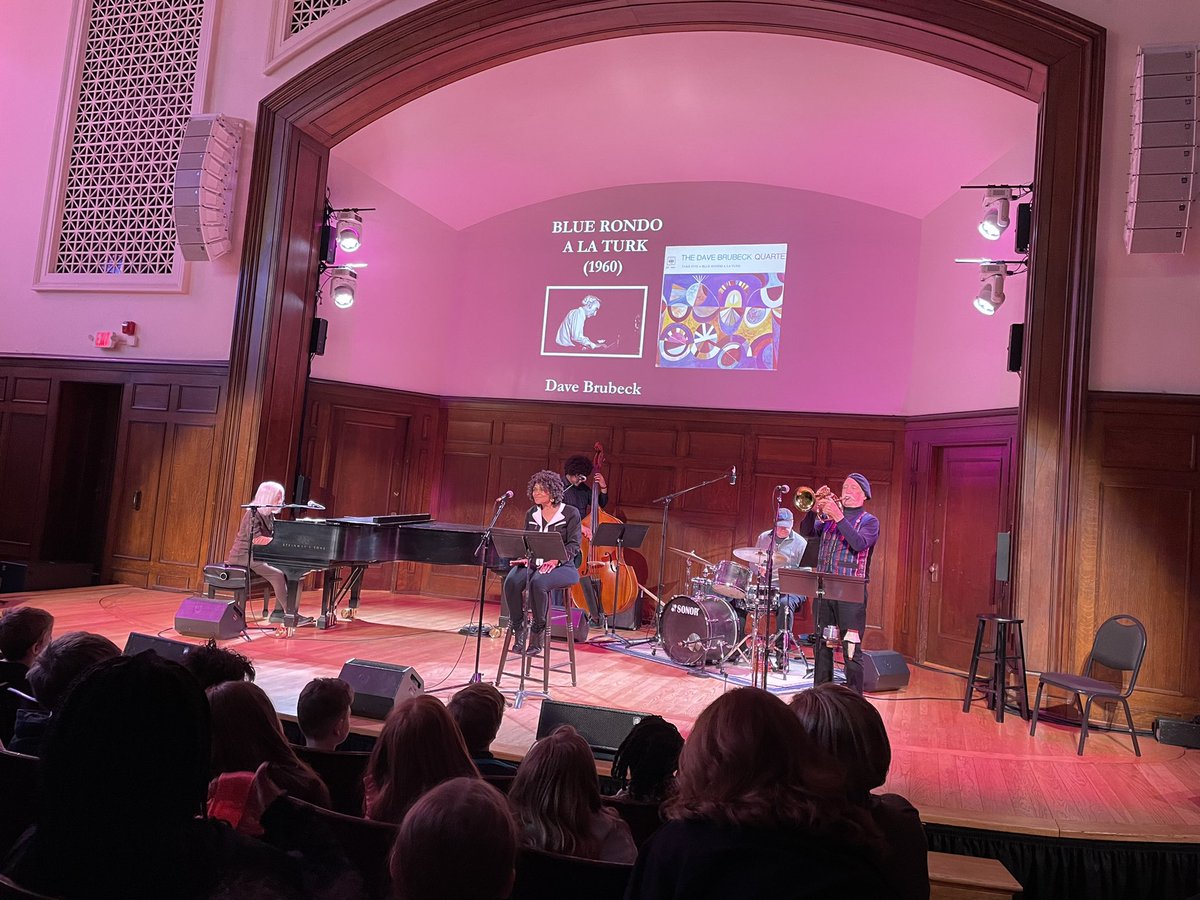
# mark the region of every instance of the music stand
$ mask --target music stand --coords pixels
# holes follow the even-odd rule
[[[816,629],[819,612],[818,605],[825,600],[832,600],[833,622],[840,636],[841,630],[838,610],[838,602],[861,604],[865,602],[865,578],[827,573],[821,573],[791,568],[780,568],[779,573],[780,588],[782,592],[812,596],[814,624]],[[824,634],[817,634],[817,641],[825,641]],[[816,651],[814,647],[814,664]]]
[[[648,525],[632,523],[604,522],[598,526],[592,538],[592,545],[598,547],[616,547],[617,597],[621,594],[621,579],[625,570],[623,552],[625,548],[636,549],[641,546],[649,529]],[[597,638],[588,642],[601,645],[617,641],[627,648],[631,644],[631,640],[615,633],[608,617],[603,611],[603,598],[599,597],[602,622],[602,634]],[[614,597],[614,615],[618,612]]]

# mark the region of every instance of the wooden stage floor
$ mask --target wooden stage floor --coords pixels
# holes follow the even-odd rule
[[[1179,842],[1200,840],[1200,751],[1161,745],[1148,736],[1141,740],[1143,758],[1134,758],[1128,736],[1095,731],[1089,736],[1085,757],[1076,756],[1077,729],[1040,723],[1036,737],[1028,736],[1028,724],[1015,715],[998,724],[980,702],[966,715],[961,710],[962,678],[916,667],[907,690],[870,695],[888,726],[894,758],[886,789],[908,796],[926,821],[950,825],[1073,838]],[[337,675],[344,661],[355,657],[414,666],[429,690],[467,683],[475,669],[475,640],[456,633],[476,608],[471,602],[364,592],[359,618],[323,632],[306,626],[289,640],[264,630],[226,644],[252,658],[261,684],[283,716],[294,716],[299,691],[312,677]],[[723,682],[593,646],[578,647],[579,686],[571,688],[568,674],[555,672],[550,690],[555,700],[662,714],[687,733],[700,711],[724,690]],[[122,647],[131,631],[176,638],[172,622],[181,594],[114,585],[52,592],[3,595],[7,607],[30,602],[54,613],[56,636],[76,629],[102,633]],[[531,698],[521,709],[509,709],[494,749],[505,755],[522,756],[536,732],[540,701]],[[481,667],[486,680],[494,679],[502,641],[484,638]],[[356,731],[377,732],[381,723],[357,719]],[[306,593],[301,608],[310,613],[320,598]],[[484,621],[496,622],[499,607],[488,604]]]

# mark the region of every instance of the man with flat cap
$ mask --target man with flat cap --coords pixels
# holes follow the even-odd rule
[[[817,501],[807,515],[800,530],[819,540],[816,572],[859,577],[869,582],[870,560],[879,536],[879,520],[863,508],[871,496],[870,482],[860,473],[852,473],[844,481],[839,498],[818,492]],[[867,587],[864,583],[862,604],[826,599],[814,602],[815,627],[819,636],[816,646],[814,683],[818,684],[833,680],[833,643],[841,642],[847,686],[859,694],[863,693],[864,676],[861,655],[862,636],[865,632]],[[839,637],[828,642],[824,637],[826,626],[836,626]]]

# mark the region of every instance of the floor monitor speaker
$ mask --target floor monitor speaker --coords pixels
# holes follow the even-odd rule
[[[907,686],[910,678],[909,668],[903,656],[896,651],[888,650],[864,650],[863,654],[864,678],[864,690],[870,692],[897,690]]]
[[[575,642],[586,642],[589,634],[589,624],[586,611],[572,605],[570,612]],[[561,608],[556,608],[550,610],[549,628],[552,638],[556,639],[565,640],[566,636],[566,627]]]
[[[542,704],[536,734],[539,739],[549,734],[561,725],[572,725],[587,742],[597,758],[611,759],[634,726],[649,714],[617,709],[545,700]]]
[[[401,701],[425,693],[423,680],[413,667],[355,658],[348,661],[344,664],[338,677],[354,689],[354,698],[351,709],[353,714],[375,719],[385,719],[395,704]]]
[[[194,596],[186,599],[181,603],[175,615],[174,626],[178,633],[190,636],[223,640],[236,637],[245,629],[244,613],[235,601]]]
[[[148,650],[156,653],[162,658],[182,663],[184,658],[196,645],[186,642],[139,633],[130,633],[122,654],[132,656]]]

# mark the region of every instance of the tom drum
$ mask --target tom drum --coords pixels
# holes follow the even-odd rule
[[[712,590],[716,593],[727,598],[738,600],[744,599],[750,582],[750,569],[740,563],[729,560],[724,560],[717,565],[714,573]]]
[[[723,598],[711,596],[698,598],[681,595],[672,598],[662,610],[662,633],[667,656],[681,665],[694,666],[718,661],[737,642],[737,618],[729,604]]]

